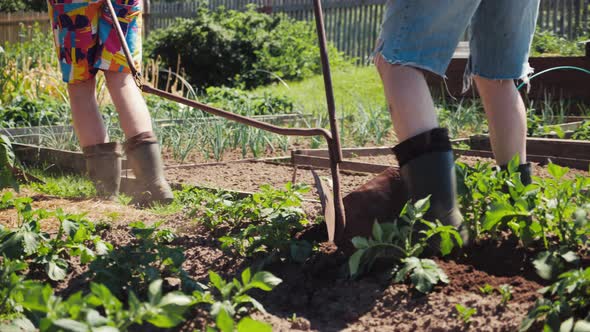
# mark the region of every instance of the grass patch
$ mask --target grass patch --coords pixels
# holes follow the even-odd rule
[[[183,207],[183,205],[179,202],[178,197],[178,192],[174,191],[175,196],[175,200],[170,204],[166,205],[167,204],[154,203],[148,210],[154,214],[162,216],[175,214],[182,211]]]
[[[341,114],[349,114],[358,111],[358,105],[376,105],[380,106],[385,105],[385,100],[382,83],[374,66],[359,67],[349,66],[344,66],[332,72],[332,77],[337,110]],[[325,112],[326,108],[326,101],[323,77],[319,75],[302,81],[292,82],[286,82],[287,86],[279,83],[254,90],[255,93],[262,93],[267,92],[273,95],[284,95],[292,99],[296,104],[296,108],[303,113],[312,113],[316,110]]]
[[[92,182],[84,177],[70,174],[49,174],[38,169],[31,169],[27,171],[44,181],[46,183],[30,183],[25,186],[37,192],[38,192],[48,195],[64,198],[89,198],[96,195],[96,191]]]

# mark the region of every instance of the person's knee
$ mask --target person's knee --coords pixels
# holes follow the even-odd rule
[[[93,77],[86,80],[73,82],[68,84],[67,86],[70,93],[84,93],[93,92],[95,89],[96,83],[96,79],[97,78]]]
[[[485,88],[502,88],[509,87],[514,85],[514,80],[510,79],[492,79],[483,77],[478,75],[474,75],[473,78],[478,86],[480,88],[484,87]]]
[[[400,76],[407,77],[407,75],[414,75],[423,76],[422,70],[411,65],[401,63],[397,63],[393,64],[387,61],[381,54],[377,54],[374,59],[375,66],[379,74],[383,77]]]
[[[118,72],[108,71],[104,71],[105,78],[106,82],[108,85],[115,84],[120,84],[128,80],[132,80],[132,77],[130,73]]]

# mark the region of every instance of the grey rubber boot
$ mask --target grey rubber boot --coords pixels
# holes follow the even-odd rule
[[[125,144],[125,148],[127,159],[139,184],[139,193],[131,203],[142,206],[150,206],[155,203],[164,204],[169,204],[173,201],[174,197],[173,193],[169,185],[164,176],[163,164],[159,145],[153,132],[145,132],[128,139]]]
[[[114,200],[119,195],[121,172],[121,163],[122,149],[120,144],[113,142],[95,145],[82,148],[86,163],[86,167],[88,175],[96,188],[97,196],[103,199],[110,200]]]
[[[405,185],[409,196],[412,201],[416,201],[430,195],[430,208],[424,219],[432,221],[437,219],[445,225],[452,225],[460,232],[465,245],[469,243],[468,232],[462,227],[463,219],[457,203],[457,189],[454,158],[447,130],[443,128],[436,128],[425,133],[413,137],[392,148],[400,165],[400,172],[401,178]],[[439,240],[435,239],[430,244],[431,250],[438,250]]]

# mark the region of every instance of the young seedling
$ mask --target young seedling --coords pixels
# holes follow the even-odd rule
[[[477,309],[473,308],[466,307],[460,304],[456,304],[455,307],[456,310],[459,315],[460,320],[466,325],[469,325],[471,322],[471,317],[475,314],[477,313]]]
[[[513,290],[512,286],[511,286],[507,284],[502,284],[498,289],[499,292],[502,298],[501,303],[502,306],[506,306],[508,302],[512,299],[512,290]]]
[[[495,290],[495,288],[489,284],[487,283],[482,287],[478,287],[481,293],[485,295],[491,295]]]

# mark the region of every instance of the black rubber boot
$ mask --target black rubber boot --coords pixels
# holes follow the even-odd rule
[[[452,225],[460,231],[465,244],[468,243],[467,231],[461,228],[463,219],[457,204],[457,196],[454,157],[447,130],[443,128],[436,128],[413,137],[397,145],[393,149],[400,166],[400,174],[411,200],[416,201],[430,195],[430,209],[424,219],[432,221],[437,219],[445,225]],[[431,250],[437,250],[439,242],[438,238],[430,243]]]
[[[96,188],[97,196],[103,199],[110,200],[114,200],[119,193],[121,172],[121,162],[122,150],[120,144],[113,142],[95,145],[82,148],[86,163],[86,167],[88,175]]]
[[[517,173],[518,171],[520,173],[520,177],[522,184],[526,186],[532,183],[532,164],[530,163],[526,163],[524,164],[520,164],[517,169]],[[507,170],[508,165],[502,165],[501,164],[500,169],[504,171]]]
[[[142,206],[150,206],[155,203],[164,204],[170,204],[174,198],[172,191],[164,176],[163,164],[159,145],[153,132],[146,132],[137,135],[127,140],[125,144],[125,148],[127,159],[139,184],[139,193],[131,203]]]

